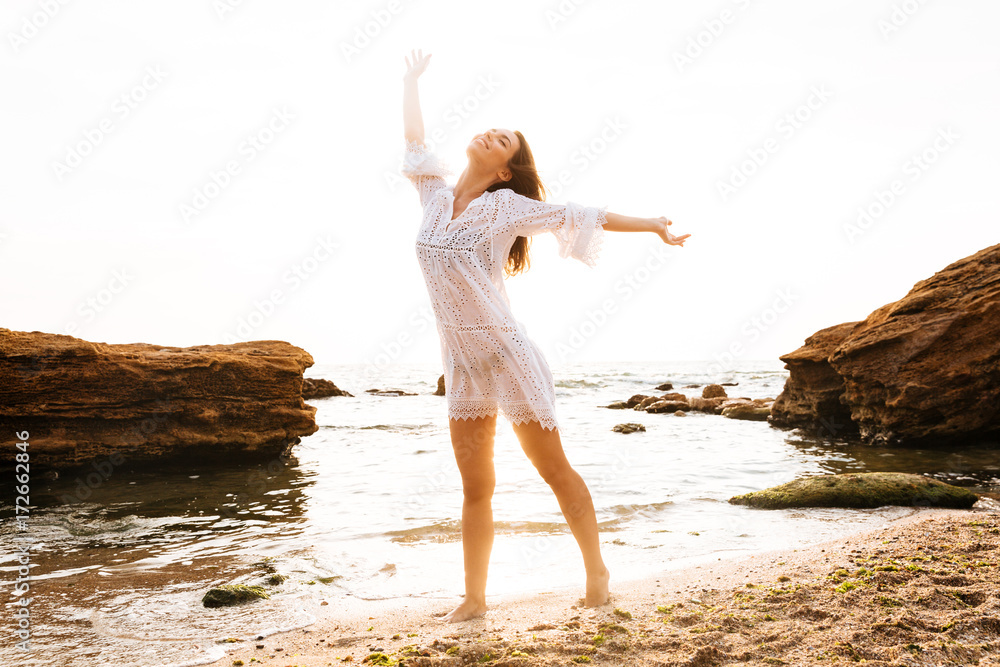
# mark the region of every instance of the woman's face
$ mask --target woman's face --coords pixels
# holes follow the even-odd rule
[[[506,175],[510,174],[506,168],[511,158],[516,154],[520,147],[520,143],[514,132],[509,130],[492,128],[474,137],[468,146],[467,153],[470,159],[476,161],[492,171],[502,172]]]

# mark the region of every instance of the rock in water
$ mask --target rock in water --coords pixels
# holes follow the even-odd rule
[[[612,431],[627,434],[639,431],[644,431],[646,430],[644,425],[640,423],[623,423],[615,425],[612,429]]]
[[[774,425],[798,425],[804,422],[851,424],[869,444],[964,444],[979,440],[996,442],[1000,435],[1000,243],[958,261],[916,284],[904,298],[873,311],[864,321],[827,328],[810,337],[804,347],[782,358],[791,374],[784,390],[775,403],[772,418]],[[845,410],[851,422],[844,422]]]
[[[325,379],[315,378],[303,378],[303,386],[302,395],[304,399],[317,399],[329,397],[342,397],[340,396],[353,397],[350,393],[340,389],[331,381]]]
[[[177,459],[236,459],[247,456],[278,456],[318,429],[314,419],[316,408],[305,404],[302,397],[303,371],[314,363],[312,356],[302,349],[281,341],[260,341],[181,348],[146,344],[110,344],[90,342],[69,336],[36,332],[19,332],[0,328],[0,428],[9,433],[28,431],[32,464],[44,468],[71,468],[98,458],[115,465]],[[13,466],[14,457],[2,457],[2,466]]]
[[[963,488],[944,483],[923,475],[892,472],[871,472],[811,476],[759,491],[731,497],[728,503],[772,509],[779,509],[795,507],[824,507],[873,508],[888,505],[969,509],[978,499],[977,495]]]
[[[716,384],[711,384],[704,387],[702,394],[702,398],[708,399],[722,397],[727,397],[727,394],[722,385]]]
[[[251,586],[238,584],[232,585],[225,584],[212,588],[202,597],[203,606],[210,607],[232,606],[260,599],[267,599],[271,596],[260,586]]]
[[[734,405],[724,408],[721,414],[725,417],[735,419],[754,421],[766,421],[771,411],[769,407],[750,404],[743,404],[741,405]]]

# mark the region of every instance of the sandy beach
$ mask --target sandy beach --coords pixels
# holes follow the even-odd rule
[[[582,608],[581,588],[487,599],[491,608],[484,616],[459,624],[442,623],[433,615],[450,610],[460,600],[400,600],[345,605],[332,599],[312,626],[255,640],[240,641],[214,666],[262,664],[312,666],[360,663],[378,665],[685,665],[786,665],[863,662],[872,665],[1000,665],[1000,511],[923,509],[878,529],[801,549],[780,550],[667,572],[652,578],[628,581],[625,574],[612,571],[610,603],[598,608]]]

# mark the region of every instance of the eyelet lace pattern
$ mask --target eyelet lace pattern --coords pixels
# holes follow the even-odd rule
[[[485,192],[469,203],[459,216],[454,217],[454,189],[443,180],[449,170],[424,144],[407,141],[400,170],[417,188],[424,215],[416,237],[414,249],[428,290],[439,333],[449,418],[464,420],[503,414],[513,425],[537,420],[545,429],[557,429],[554,381],[544,356],[526,333],[526,328],[513,315],[504,285],[503,266],[516,237],[551,232],[556,238],[561,258],[572,257],[594,267],[603,243],[606,208],[585,207],[572,202],[562,205],[534,200],[506,188]]]

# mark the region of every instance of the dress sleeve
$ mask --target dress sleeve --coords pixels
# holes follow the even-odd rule
[[[451,173],[446,165],[429,149],[423,143],[407,141],[400,172],[408,178],[418,190],[422,207],[426,205],[436,191],[446,185],[443,176]]]
[[[544,232],[552,232],[557,240],[560,256],[575,258],[591,267],[595,267],[603,242],[606,207],[588,207],[572,202],[563,205],[534,200],[505,188],[498,191],[510,193],[501,200],[501,214],[506,214],[514,233],[521,236],[531,236]]]

